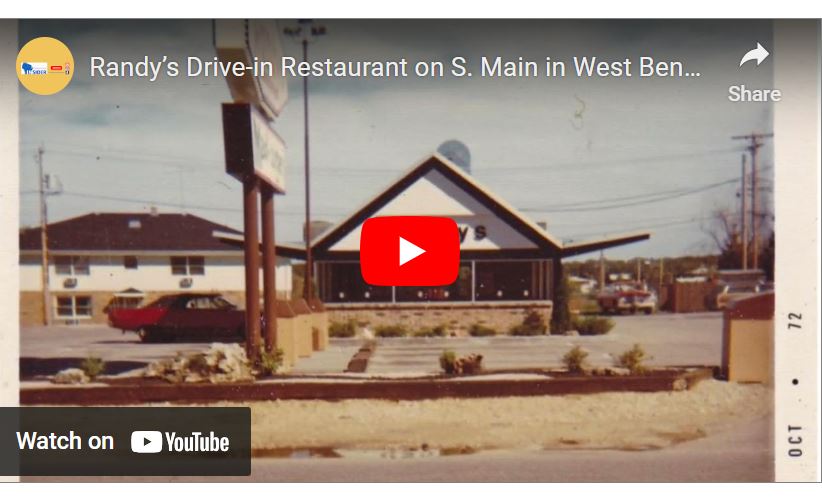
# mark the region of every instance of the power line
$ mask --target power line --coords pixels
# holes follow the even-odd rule
[[[680,219],[677,221],[672,221],[663,223],[635,226],[623,230],[632,231],[655,229],[665,229],[710,220],[711,216],[704,216],[700,217],[696,217],[684,219]],[[563,239],[567,241],[584,237],[592,237],[605,235],[601,232],[587,232],[589,233],[573,234]]]
[[[570,208],[583,206],[587,206],[617,202],[622,202],[634,200],[641,200],[663,196],[678,194],[692,190],[688,188],[678,188],[674,189],[640,194],[629,196],[616,197],[590,201],[582,201],[574,203],[565,203],[558,205],[550,206],[547,208]]]
[[[735,178],[691,189],[684,189],[674,194],[656,194],[652,196],[649,194],[651,198],[643,200],[628,202],[618,202],[608,205],[601,205],[582,207],[575,206],[567,207],[560,205],[551,206],[543,208],[522,208],[521,210],[527,212],[549,213],[566,212],[581,212],[594,211],[644,205],[662,202],[706,191],[739,181]],[[601,201],[591,201],[598,204]]]
[[[744,149],[735,147],[722,149],[710,149],[705,151],[662,155],[639,156],[628,158],[613,159],[596,161],[577,161],[528,166],[485,167],[476,169],[474,172],[482,175],[487,174],[521,172],[527,171],[554,173],[556,168],[569,167],[578,168],[583,167],[597,167],[667,161],[736,153]],[[193,170],[203,169],[198,165],[207,164],[218,166],[224,165],[222,159],[212,158],[201,158],[169,155],[162,153],[139,151],[131,151],[120,149],[97,149],[73,145],[68,147],[49,148],[58,153],[94,158],[96,160],[112,158],[128,162],[157,163]],[[397,170],[337,166],[317,169],[321,171],[331,173],[337,172],[355,174],[378,175],[396,174]]]
[[[119,202],[151,205],[181,209],[193,209],[224,212],[242,212],[242,208],[235,208],[215,206],[186,204],[146,199],[123,197],[110,196],[99,194],[69,191],[63,191],[61,195],[72,197]],[[277,214],[286,215],[303,215],[303,211],[286,211],[278,208]],[[20,195],[28,195],[36,193],[38,191],[22,191]],[[324,216],[335,217],[339,215],[327,213],[316,213]]]
[[[539,208],[529,207],[519,209],[524,212],[550,213],[567,212],[586,212],[644,205],[661,202],[709,190],[738,181],[736,178],[689,189],[679,189],[660,191],[652,193],[584,202],[561,204]],[[202,205],[194,205],[147,199],[110,196],[99,194],[69,191],[64,191],[63,195],[74,197],[111,201],[154,205],[182,209],[195,209],[225,212],[242,212],[241,208],[236,208]],[[280,210],[278,212],[285,215],[299,215],[303,212],[291,212]],[[327,213],[317,213],[330,218],[343,215]],[[22,191],[21,195],[33,193],[35,191]]]
[[[483,173],[490,170],[497,170],[503,172],[530,171],[539,170],[549,172],[554,172],[551,168],[564,167],[594,167],[611,166],[619,164],[625,164],[630,165],[638,163],[657,162],[704,157],[737,153],[744,149],[737,147],[732,148],[712,149],[699,152],[694,152],[660,155],[638,156],[634,157],[603,160],[565,162],[548,164],[537,166],[517,166],[497,168],[479,168],[475,170],[478,173]]]

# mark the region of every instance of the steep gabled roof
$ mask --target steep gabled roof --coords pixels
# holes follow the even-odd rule
[[[568,257],[649,239],[650,234],[646,232],[618,235],[597,240],[581,242],[565,245],[511,205],[482,185],[458,166],[437,152],[413,166],[396,181],[345,219],[311,241],[312,254],[321,259],[325,253],[340,259],[357,259],[357,251],[331,251],[332,247],[366,220],[403,193],[417,181],[432,171],[437,171],[502,220],[534,245],[534,249],[513,249],[502,252],[510,256],[519,256],[529,258],[541,258]],[[305,250],[303,246],[291,244],[277,244],[277,253],[294,258],[305,259]],[[243,242],[243,234],[214,232],[214,237],[225,243],[241,247]],[[480,250],[462,250],[462,256],[494,257],[494,251]]]
[[[418,180],[433,170],[440,173],[483,205],[541,250],[554,253],[561,251],[562,244],[531,220],[501,198],[482,185],[458,166],[442,155],[436,153],[412,167],[398,180],[343,221],[328,230],[312,242],[313,251],[320,253],[327,250],[343,237],[401,194]]]
[[[213,236],[214,231],[241,234],[237,230],[190,214],[168,213],[153,214],[149,213],[92,213],[49,224],[47,230],[49,250],[60,251],[235,251],[239,250],[235,245],[222,242]],[[20,250],[40,250],[40,227],[21,230],[19,236]]]

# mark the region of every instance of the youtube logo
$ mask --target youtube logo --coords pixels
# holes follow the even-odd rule
[[[160,453],[163,448],[163,440],[162,433],[158,431],[133,431],[131,435],[131,449],[133,453]]]
[[[360,262],[363,279],[370,285],[383,286],[440,286],[449,285],[456,281],[459,272],[460,250],[459,230],[455,222],[449,218],[420,216],[371,217],[363,224],[360,243]]]

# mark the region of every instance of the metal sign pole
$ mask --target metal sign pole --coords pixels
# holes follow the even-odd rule
[[[258,226],[258,207],[259,185],[257,177],[253,173],[248,175],[243,179],[244,241],[246,309],[245,315],[246,339],[246,354],[252,362],[256,360],[259,354],[260,338],[260,295],[259,276],[260,260]]]
[[[274,352],[278,349],[277,337],[276,270],[276,259],[274,213],[274,188],[264,183],[261,187],[262,213],[262,234],[264,305],[264,328],[263,335],[266,352]]]
[[[285,193],[285,145],[273,129],[273,121],[279,114],[286,102],[288,92],[287,81],[283,75],[268,75],[226,78],[234,103],[223,105],[223,129],[227,173],[242,181],[244,194],[244,229],[246,312],[246,348],[248,357],[253,363],[259,359],[261,340],[260,292],[260,252],[258,220],[261,197],[262,201],[264,324],[265,351],[271,352],[277,349],[276,328],[276,255],[274,235],[274,193]],[[277,24],[271,20],[253,20],[230,19],[214,21],[214,39],[218,57],[225,62],[239,62],[247,67],[257,60],[278,61],[282,55]]]

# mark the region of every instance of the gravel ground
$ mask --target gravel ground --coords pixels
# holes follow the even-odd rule
[[[744,385],[711,380],[702,382],[690,391],[651,393],[608,393],[587,395],[469,399],[447,399],[407,402],[367,400],[326,401],[276,401],[251,403],[253,444],[256,449],[293,448],[375,449],[395,448],[404,449],[430,448],[446,450],[531,449],[654,449],[719,433],[737,424],[770,415],[772,408],[772,390],[759,385]]]

